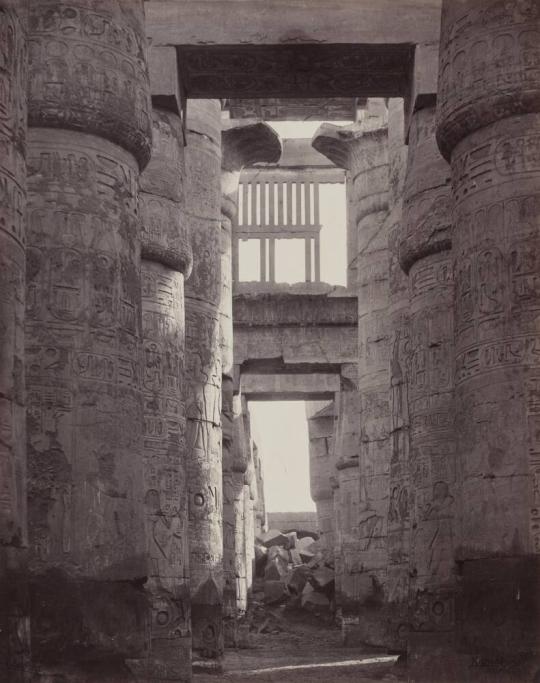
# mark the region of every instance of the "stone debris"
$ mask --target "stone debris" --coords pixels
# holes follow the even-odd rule
[[[335,583],[334,565],[329,553],[311,536],[298,537],[296,531],[285,534],[278,530],[272,529],[257,540],[255,555],[259,558],[257,576],[263,580],[264,600],[266,605],[286,604],[306,610],[314,614],[329,614],[333,611]],[[285,538],[287,543],[283,545]]]

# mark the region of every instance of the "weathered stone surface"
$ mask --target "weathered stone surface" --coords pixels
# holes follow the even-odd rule
[[[441,24],[437,139],[443,155],[448,161],[458,142],[470,134],[504,118],[539,112],[540,72],[538,58],[538,32],[540,28],[540,9],[535,1],[512,0],[502,3],[495,0],[462,0],[453,3],[443,0],[443,15]]]
[[[187,479],[185,457],[186,434],[185,393],[182,383],[185,340],[184,309],[184,278],[191,268],[191,251],[186,234],[183,200],[183,143],[180,118],[166,111],[153,109],[153,147],[152,160],[141,177],[139,197],[142,225],[141,271],[142,289],[142,359],[144,486],[147,543],[150,566],[146,588],[150,595],[152,609],[150,652],[141,672],[146,678],[171,681],[187,681],[191,675],[191,645]]]
[[[30,3],[30,62],[29,125],[79,131],[103,137],[129,151],[138,161],[142,168],[150,158],[151,111],[146,52],[143,3],[138,1],[112,0],[105,5],[97,0],[40,0]]]
[[[24,350],[26,207],[26,122],[27,57],[26,8],[19,3],[3,0],[0,4],[0,473],[0,602],[3,606],[0,618],[0,678],[20,683],[29,669],[30,641],[25,556],[28,544],[26,502],[26,450],[25,427]]]
[[[380,614],[386,599],[388,490],[391,444],[390,435],[391,419],[388,400],[390,335],[388,312],[389,281],[388,232],[387,216],[389,201],[388,145],[387,110],[383,101],[371,100],[360,123],[341,128],[324,123],[315,134],[312,144],[337,164],[348,169],[353,194],[357,233],[356,279],[358,290],[358,373],[355,381],[358,391],[356,420],[360,427],[356,448],[357,460],[350,459],[350,466],[345,454],[337,444],[339,500],[354,500],[354,520],[340,525],[351,528],[337,544],[341,546],[340,557],[336,556],[336,591],[347,611],[353,614],[361,606],[362,616],[358,637],[362,640],[376,644],[385,643],[386,635]],[[364,577],[373,589],[366,593],[358,590]],[[355,493],[348,494],[349,482],[355,476],[357,483]],[[355,475],[345,474],[349,468]]]
[[[522,667],[538,656],[539,595],[536,575],[539,537],[537,481],[539,456],[537,387],[540,380],[535,354],[538,332],[538,296],[535,284],[539,246],[538,230],[540,170],[537,152],[540,123],[540,87],[536,37],[539,27],[540,13],[536,3],[466,1],[459,3],[444,2],[441,47],[441,91],[438,103],[438,142],[444,155],[451,160],[455,216],[453,243],[456,294],[454,302],[456,440],[458,496],[454,502],[450,488],[440,484],[434,494],[435,511],[448,535],[452,506],[458,507],[460,523],[453,549],[460,568],[460,594],[457,605],[459,646],[469,660],[481,658],[495,681],[503,666],[515,680],[528,680]],[[444,566],[444,555],[437,560]]]
[[[389,212],[385,222],[388,235],[389,269],[389,327],[391,347],[389,365],[390,384],[389,389],[391,450],[389,472],[387,559],[386,597],[388,604],[388,641],[393,650],[406,652],[407,640],[410,528],[410,426],[408,396],[408,374],[407,357],[410,333],[408,280],[399,263],[399,242],[403,228],[402,198],[406,164],[406,151],[404,129],[404,106],[402,100],[389,100],[388,146],[389,150]]]
[[[312,404],[306,403],[306,410],[308,414],[308,428],[310,463],[310,494],[316,505],[317,513],[317,522],[320,535],[320,542],[323,547],[333,552],[335,541],[335,527],[333,515],[333,489],[331,485],[331,478],[334,472],[334,447],[333,443],[334,425],[336,416],[335,403],[333,402],[322,404],[318,403]]]
[[[70,131],[35,129],[29,131],[28,184],[29,188],[26,334],[30,516],[30,531],[34,552],[32,564],[35,577],[56,567],[65,574],[65,580],[138,581],[147,575],[142,513],[142,406],[138,368],[140,335],[139,225],[136,217],[137,167],[131,154],[99,138]],[[135,629],[125,637],[134,641],[131,657],[140,655],[144,631]],[[143,614],[132,617],[144,623]]]
[[[148,573],[143,513],[142,410],[139,363],[141,325],[139,260],[140,256],[140,229],[137,214],[138,171],[148,160],[150,146],[149,91],[146,69],[142,2],[112,3],[107,11],[90,1],[69,3],[44,1],[30,4],[29,136],[26,343],[28,407],[29,521],[32,549],[33,658],[36,672],[71,671],[74,680],[87,679],[89,658],[102,677],[128,681],[146,654],[148,607],[141,587]]]
[[[221,154],[220,102],[213,100],[190,101],[187,114],[187,144],[185,152],[186,174],[186,217],[194,258],[193,270],[185,289],[186,321],[186,364],[185,368],[187,432],[186,454],[189,480],[190,568],[192,607],[193,650],[206,657],[219,657],[223,650],[222,609],[223,573],[221,427],[221,386],[222,368],[219,338],[220,327],[219,311],[221,292],[220,267],[221,194],[220,190]]]
[[[414,532],[411,537],[409,612],[409,652],[413,663],[417,658],[424,667],[427,659],[419,656],[424,643],[429,643],[432,650],[430,656],[436,658],[440,655],[436,639],[444,641],[454,625],[455,572],[453,562],[457,519],[453,392],[453,278],[451,259],[451,202],[449,178],[449,168],[438,152],[435,139],[435,107],[427,107],[413,114],[409,134],[409,150],[404,202],[404,221],[400,247],[400,256],[403,267],[409,274],[410,311],[410,336],[405,352],[408,406],[410,427],[410,474],[414,497],[408,496],[408,511]]]

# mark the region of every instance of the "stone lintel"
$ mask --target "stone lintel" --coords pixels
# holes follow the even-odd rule
[[[440,28],[441,0],[348,0],[272,0],[207,0],[203,3],[199,0],[153,0],[145,3],[147,33],[153,45],[181,45],[222,46],[258,44],[279,48],[284,46],[308,44],[315,46],[361,43],[376,46],[384,56],[384,48],[389,44],[413,44],[426,43],[438,39]],[[346,96],[359,95],[349,92]]]
[[[241,376],[241,392],[249,400],[319,400],[310,397],[315,396],[331,400],[335,392],[340,390],[340,379],[338,373],[282,374],[274,374],[262,373],[256,374],[246,373]]]
[[[171,46],[153,46],[149,49],[148,56],[148,63],[150,79],[150,86],[153,106],[159,108],[165,109],[182,116],[183,106],[183,97],[179,78],[176,49]]]
[[[357,327],[357,298],[353,296],[330,297],[325,295],[266,294],[252,295],[235,294],[233,301],[233,312],[235,328],[239,327],[294,326],[304,327],[323,326],[336,326]]]

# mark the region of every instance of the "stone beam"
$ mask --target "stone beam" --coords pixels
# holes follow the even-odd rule
[[[338,296],[262,293],[258,295],[236,295],[233,302],[234,320],[234,351],[235,363],[240,364],[252,361],[280,361],[285,368],[290,365],[331,366],[355,362],[357,355],[357,324],[356,297],[348,295]]]
[[[441,0],[310,0],[216,0],[146,0],[146,29],[153,45],[227,45],[250,44],[280,46],[294,44],[369,44],[384,48],[386,44],[406,43],[411,44],[431,43],[439,38]]]
[[[302,121],[311,120],[336,120],[340,121],[355,120],[357,108],[366,102],[349,96],[348,98],[313,98],[309,99],[303,98],[283,98],[235,99],[229,101],[229,110],[232,119],[247,118],[256,118],[264,120],[298,120]]]
[[[398,44],[371,45],[361,44],[241,45],[182,45],[177,48],[182,82],[188,96],[195,99],[209,97],[229,98],[292,97],[306,98],[361,97],[399,97],[408,94],[414,54],[414,44],[402,42]]]
[[[241,393],[249,400],[331,400],[340,388],[340,379],[338,373],[281,374],[273,374],[261,373],[255,374],[248,373],[242,374],[241,383]]]

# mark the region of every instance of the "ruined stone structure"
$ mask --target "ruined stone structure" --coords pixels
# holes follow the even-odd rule
[[[238,624],[249,605],[255,558],[254,539],[267,529],[261,452],[251,434],[249,404],[257,400],[305,400],[310,434],[311,486],[323,551],[335,565],[336,609],[345,643],[407,654],[408,679],[417,683],[536,683],[540,678],[540,473],[539,270],[540,3],[536,0],[369,0],[282,4],[265,0],[214,2],[212,17],[202,0],[0,0],[0,680],[12,683],[177,683],[190,681],[193,666],[220,671],[224,647],[238,645]],[[344,183],[347,193],[347,287],[321,283],[320,185]],[[277,282],[276,240],[304,239],[305,278],[294,286]],[[325,122],[311,140],[279,140],[267,121],[317,119]],[[260,241],[260,277],[257,283],[239,282],[240,239]]]

